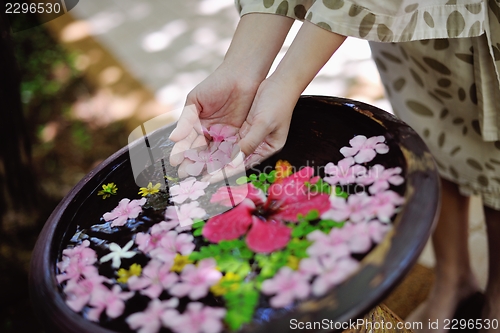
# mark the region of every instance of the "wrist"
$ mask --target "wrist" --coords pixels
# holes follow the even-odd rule
[[[294,20],[288,17],[278,15],[258,13],[253,13],[245,15],[241,18],[230,46],[224,58],[222,66],[232,70],[236,70],[239,74],[257,81],[261,82],[265,79],[274,60],[281,48],[289,30]]]

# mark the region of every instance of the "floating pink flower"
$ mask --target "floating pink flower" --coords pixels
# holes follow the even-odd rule
[[[370,208],[373,209],[371,206],[372,199],[364,192],[350,195],[347,199],[335,196],[331,196],[330,199],[331,208],[320,216],[324,219],[331,219],[335,221],[342,221],[349,220],[353,222],[359,222],[368,220],[370,217]]]
[[[272,184],[269,188],[267,200],[263,201],[264,196],[251,184],[242,185],[249,194],[238,206],[224,213],[209,219],[203,229],[203,236],[212,242],[235,239],[246,234],[246,243],[251,250],[261,253],[268,253],[282,248],[286,246],[290,238],[291,229],[284,225],[283,221],[297,222],[299,214],[305,215],[315,208],[321,215],[329,209],[328,195],[319,193],[309,193],[305,182],[311,182],[314,171],[311,167],[307,167],[277,183]],[[212,197],[212,202],[222,199],[223,204],[227,204],[229,195],[227,191],[216,194],[216,198]],[[240,193],[240,187],[231,187],[231,193]]]
[[[199,299],[207,295],[210,287],[216,284],[222,277],[222,273],[216,269],[216,261],[212,258],[200,260],[197,266],[190,264],[186,265],[183,270],[180,277],[181,281],[173,286],[169,291],[173,296],[179,297],[188,296],[190,299],[195,300]]]
[[[212,174],[222,169],[227,162],[227,156],[224,152],[219,150],[215,147],[199,151],[200,150],[195,149],[191,149],[184,152],[184,156],[195,163],[186,166],[186,171],[189,175],[194,176],[200,175],[206,165],[208,174]]]
[[[368,223],[363,222],[361,223],[348,223],[342,228],[346,236],[346,244],[350,252],[355,253],[365,253],[371,248],[372,244],[372,239],[370,234],[370,230],[368,227]]]
[[[163,236],[165,234],[172,229],[175,228],[176,224],[163,221],[156,224],[151,227],[150,233],[139,233],[136,235],[135,242],[138,246],[139,250],[145,253],[149,253],[152,250],[158,247]]]
[[[169,272],[173,262],[168,263],[164,263],[154,259],[152,259],[142,271],[142,275],[140,277],[133,275],[128,280],[128,285],[131,290],[141,290],[141,294],[145,295],[153,299],[159,297],[163,290],[169,288],[178,281],[177,273]]]
[[[64,273],[56,276],[58,282],[60,283],[69,279],[77,279],[81,276],[91,274],[96,270],[94,266],[92,266],[97,260],[97,255],[93,249],[89,248],[90,243],[88,240],[84,240],[80,245],[62,250],[63,257],[61,261],[57,263],[57,267]]]
[[[276,294],[273,298],[270,299],[270,305],[276,308],[283,307],[291,304],[296,299],[301,300],[309,296],[310,291],[309,276],[298,271],[295,271],[286,266],[281,268],[273,278],[265,280],[262,284],[261,290],[264,294],[269,295]]]
[[[337,228],[330,229],[329,235],[319,230],[316,230],[307,235],[307,239],[313,242],[306,250],[308,254],[312,257],[318,257],[326,255],[332,257],[339,258],[350,255],[349,248],[347,244],[347,239],[348,237],[345,232],[341,229]]]
[[[236,145],[230,142],[222,142],[218,147],[218,151],[220,152],[220,156],[219,157],[221,161],[224,165],[230,163],[232,159],[232,157],[236,155],[239,151],[239,146]]]
[[[87,316],[88,319],[94,321],[99,321],[100,314],[106,309],[106,315],[110,318],[116,318],[120,316],[123,312],[125,308],[125,304],[124,301],[132,297],[134,293],[132,292],[123,292],[119,285],[114,285],[112,289],[110,290],[106,288],[100,288],[93,292],[89,303],[93,308],[88,311]]]
[[[355,164],[353,157],[347,157],[339,161],[337,165],[330,162],[325,167],[325,172],[328,176],[324,177],[325,181],[332,185],[338,184],[343,185],[355,183],[357,177],[366,173],[366,168],[360,165]]]
[[[205,194],[204,190],[209,184],[209,182],[204,182],[198,181],[193,177],[189,177],[182,181],[177,185],[172,186],[169,190],[170,195],[171,199],[174,203],[179,204],[183,203],[186,199],[196,200]]]
[[[223,308],[217,308],[206,306],[198,302],[192,302],[188,304],[186,309],[183,314],[179,315],[172,312],[165,313],[162,318],[164,325],[172,329],[176,333],[217,333],[223,330],[222,320],[226,314],[226,310]]]
[[[179,234],[175,231],[171,230],[173,231],[169,231],[163,235],[158,246],[154,249],[150,251],[150,255],[154,258],[159,260],[163,262],[172,262],[178,252],[183,255],[188,255],[194,250],[195,246],[193,242],[194,238],[192,235],[184,233]]]
[[[136,333],[155,333],[159,331],[162,326],[162,315],[169,311],[176,311],[172,309],[174,309],[177,307],[179,302],[177,298],[172,298],[166,301],[161,301],[158,299],[154,299],[150,301],[147,308],[142,312],[138,312],[131,315],[127,317],[126,321],[131,329],[134,330],[140,329]]]
[[[372,196],[371,204],[369,210],[373,216],[375,216],[382,222],[390,222],[391,217],[395,214],[397,206],[399,206],[404,203],[404,198],[395,192],[390,190],[386,191],[380,192]]]
[[[236,135],[238,132],[238,128],[229,125],[217,124],[211,126],[206,132],[211,138],[213,143],[218,146],[222,142],[224,141],[233,143],[237,141],[237,137]]]
[[[389,224],[383,223],[377,220],[373,220],[368,223],[368,228],[371,239],[376,243],[380,243],[392,227]]]
[[[357,260],[353,259],[350,257],[346,257],[339,260],[334,259],[326,260],[322,261],[323,268],[323,272],[314,280],[312,287],[312,291],[315,296],[319,296],[323,295],[332,287],[337,285],[341,283],[355,271],[356,271],[360,264]]]
[[[368,185],[373,184],[373,185],[369,187],[369,192],[373,194],[376,193],[387,190],[390,185],[388,184],[396,185],[400,185],[404,182],[404,178],[399,174],[403,171],[400,167],[392,168],[385,169],[382,165],[378,164],[372,167],[366,175],[357,179],[358,184]]]
[[[193,201],[179,206],[168,206],[165,212],[165,218],[171,220],[171,222],[174,222],[182,227],[186,227],[192,225],[194,219],[199,219],[203,218],[206,214],[206,212],[203,208],[199,207],[199,202]]]
[[[78,312],[82,310],[85,305],[89,302],[93,293],[98,291],[102,289],[107,289],[103,284],[103,282],[107,282],[109,280],[103,276],[99,275],[96,270],[93,274],[88,275],[83,279],[73,279],[69,280],[63,290],[66,295],[66,303],[73,311]]]
[[[120,201],[117,207],[110,212],[104,214],[103,217],[105,221],[112,221],[111,226],[122,226],[128,221],[126,220],[136,218],[142,211],[142,205],[144,205],[146,201],[146,197],[139,200],[130,200],[126,198]]]
[[[385,143],[385,136],[376,136],[368,138],[363,135],[358,135],[349,141],[351,147],[344,147],[339,150],[345,157],[349,157],[354,156],[355,163],[363,163],[371,161],[378,154],[384,154],[389,151],[389,147]]]
[[[307,257],[309,258],[304,258],[300,260],[299,265],[299,271],[303,274],[307,275],[311,277],[319,274],[323,271],[323,267],[321,266],[320,259],[319,257]]]

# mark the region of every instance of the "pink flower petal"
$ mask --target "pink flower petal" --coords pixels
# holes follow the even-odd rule
[[[258,253],[269,253],[284,248],[288,243],[290,239],[291,229],[283,225],[281,222],[274,220],[264,222],[254,216],[252,226],[246,237],[246,243],[251,250]]]
[[[203,170],[204,166],[205,168],[205,163],[199,162],[195,162],[195,163],[187,165],[185,170],[186,170],[187,173],[192,176],[196,176],[200,175]]]
[[[229,207],[233,207],[233,205],[237,205],[241,202],[246,198],[252,200],[256,205],[265,203],[266,198],[265,194],[259,189],[258,189],[251,184],[244,184],[237,186],[230,186],[229,190],[228,187],[224,186],[220,187],[212,196],[210,202],[213,203],[217,203],[221,205]]]
[[[281,210],[272,217],[279,219],[294,222],[298,221],[297,217],[299,213],[304,216],[308,214],[312,209],[318,211],[320,215],[328,211],[330,207],[329,195],[321,193],[304,197],[291,197],[287,200],[280,206]]]
[[[203,229],[203,236],[212,242],[216,243],[222,240],[233,240],[245,234],[252,222],[252,217],[251,212],[255,209],[255,205],[250,199],[245,199],[236,207],[224,213],[213,217],[209,219]]]
[[[360,150],[354,157],[355,162],[359,164],[371,161],[376,156],[376,152],[374,150],[370,149],[362,149],[364,150]]]

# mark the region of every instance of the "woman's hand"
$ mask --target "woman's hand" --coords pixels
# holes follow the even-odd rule
[[[294,107],[301,93],[290,91],[287,86],[268,78],[260,85],[248,115],[240,130],[240,135],[241,139],[239,143],[241,149],[247,157],[245,161],[246,166],[250,167],[277,152],[284,146],[287,136]]]
[[[221,65],[216,71],[192,90],[187,97],[186,105],[180,118],[176,128],[171,134],[170,139],[177,142],[172,151],[170,158],[170,163],[175,166],[179,165],[184,159],[183,152],[189,149],[207,145],[206,140],[203,132],[202,127],[208,128],[214,124],[223,124],[230,125],[237,128],[241,127],[247,116],[261,81],[242,76],[237,72]]]

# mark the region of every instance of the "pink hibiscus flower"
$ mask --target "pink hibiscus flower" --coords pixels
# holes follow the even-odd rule
[[[206,306],[198,302],[192,302],[188,304],[186,309],[182,315],[180,315],[170,311],[163,314],[162,319],[164,325],[170,328],[176,333],[217,333],[223,331],[223,325],[221,321],[225,317],[226,311],[224,308],[217,308]]]
[[[135,276],[136,275],[130,277],[127,282],[130,290],[141,290],[141,294],[148,296],[153,299],[159,297],[163,290],[169,288],[178,281],[177,273],[169,272],[173,262],[167,263],[163,263],[153,258],[142,271],[141,277]]]
[[[188,296],[190,299],[195,300],[199,299],[207,295],[210,287],[216,284],[222,277],[222,273],[216,269],[216,261],[212,258],[200,260],[197,266],[190,264],[186,265],[183,270],[180,277],[181,281],[173,286],[169,291],[173,296],[180,297]]]
[[[273,278],[265,280],[262,284],[261,290],[263,294],[270,295],[275,294],[275,296],[269,300],[272,307],[278,308],[290,305],[295,299],[302,300],[309,296],[310,292],[309,276],[298,271],[295,271],[286,266],[281,268]]]
[[[106,315],[110,318],[116,318],[120,316],[123,312],[125,308],[125,304],[124,301],[132,297],[134,293],[132,292],[123,292],[119,285],[114,285],[111,290],[102,288],[100,288],[93,292],[89,303],[93,308],[88,311],[87,316],[88,319],[94,321],[99,321],[100,314],[106,309]]]
[[[172,186],[169,190],[169,192],[171,199],[174,203],[179,204],[183,203],[186,199],[196,200],[205,194],[204,190],[209,184],[209,182],[204,182],[198,181],[193,177],[189,177],[182,181],[177,185]]]
[[[366,175],[358,178],[357,183],[365,185],[374,184],[369,187],[369,192],[373,194],[387,190],[391,184],[396,185],[400,185],[404,182],[404,178],[400,175],[403,170],[399,167],[385,169],[382,165],[378,164],[372,167]]]
[[[140,329],[136,333],[155,333],[159,331],[162,325],[162,315],[167,312],[172,311],[177,307],[179,302],[177,298],[172,298],[165,301],[161,301],[155,298],[149,302],[148,307],[142,312],[138,312],[131,315],[127,317],[126,321],[131,329],[134,330]]]
[[[184,233],[179,234],[175,231],[171,230],[173,231],[169,231],[163,235],[158,246],[154,249],[150,251],[150,255],[154,258],[159,260],[163,262],[172,262],[178,252],[184,255],[188,255],[194,250],[195,246],[193,242],[194,238],[193,235]]]
[[[332,185],[338,184],[343,185],[355,183],[356,178],[366,173],[366,168],[360,165],[355,165],[354,158],[350,157],[346,157],[338,162],[338,164],[336,165],[330,162],[325,167],[325,174],[330,175],[323,178],[325,181]]]
[[[194,219],[199,219],[203,218],[206,214],[206,212],[203,208],[199,207],[199,202],[193,201],[179,206],[168,206],[165,212],[165,218],[172,220],[169,222],[174,222],[182,227],[187,227],[192,225]]]
[[[291,229],[284,225],[283,221],[296,222],[298,214],[305,215],[315,208],[321,215],[329,209],[330,203],[326,194],[309,193],[304,182],[313,182],[312,178],[314,171],[311,167],[307,167],[290,176],[285,178],[280,182],[272,184],[269,188],[267,200],[263,201],[264,196],[250,184],[241,185],[248,189],[248,197],[242,200],[238,206],[224,213],[209,219],[203,229],[203,236],[212,242],[218,243],[222,240],[233,240],[246,234],[246,243],[251,250],[261,253],[267,253],[286,247],[290,238]],[[218,193],[212,197],[212,202],[222,199],[222,204],[227,204],[229,195],[224,195],[228,190]],[[241,191],[238,187],[231,188],[231,193],[237,193]]]
[[[389,147],[385,143],[385,136],[375,136],[368,138],[363,135],[358,135],[349,141],[351,147],[344,147],[339,150],[345,157],[349,157],[354,156],[355,163],[363,163],[371,161],[378,154],[384,154],[389,151]]]
[[[142,211],[142,205],[144,205],[146,201],[146,198],[135,200],[130,201],[130,199],[125,198],[120,201],[117,207],[110,212],[104,213],[103,217],[105,221],[112,221],[111,226],[122,226],[128,221],[126,220],[136,218]]]

